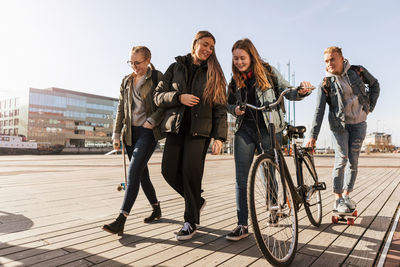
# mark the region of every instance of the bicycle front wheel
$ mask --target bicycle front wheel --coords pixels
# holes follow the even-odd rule
[[[322,202],[321,197],[320,190],[317,190],[315,186],[318,184],[318,181],[314,164],[312,159],[310,155],[306,154],[303,156],[302,167],[303,181],[305,190],[304,195],[304,207],[308,217],[311,223],[315,226],[320,226],[322,218]]]
[[[263,154],[257,157],[252,167],[248,183],[248,202],[255,239],[260,250],[266,259],[272,264],[276,266],[286,266],[293,260],[296,251],[298,239],[298,234],[297,213],[292,195],[284,177],[282,177],[279,166],[275,164],[272,157],[266,154]]]

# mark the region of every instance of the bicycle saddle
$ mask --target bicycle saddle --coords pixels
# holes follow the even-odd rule
[[[288,136],[298,135],[299,138],[304,138],[304,132],[306,131],[306,127],[304,126],[300,126],[294,127],[296,126],[287,125],[286,131]]]

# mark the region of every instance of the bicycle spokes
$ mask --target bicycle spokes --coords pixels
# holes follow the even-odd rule
[[[281,174],[279,166],[275,164],[272,157],[263,153],[256,160],[252,168],[248,186],[249,194],[249,204],[252,223],[257,242],[265,257],[275,263],[281,264],[283,262],[287,262],[294,257],[295,249],[297,245],[297,216],[293,198],[287,184]]]

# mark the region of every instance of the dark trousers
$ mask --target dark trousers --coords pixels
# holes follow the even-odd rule
[[[210,138],[193,136],[189,134],[178,134],[168,133],[166,139],[162,162],[162,174],[169,185],[185,199],[185,207],[184,220],[193,224],[199,224],[199,216],[201,193],[201,185],[203,174],[206,154],[210,142]]]
[[[129,214],[137,197],[140,184],[150,204],[154,204],[158,202],[154,188],[150,180],[147,164],[151,156],[155,149],[157,142],[154,137],[152,130],[141,127],[133,126],[132,129],[132,146],[126,146],[126,150],[130,161],[128,170],[127,185],[121,211],[126,214]]]

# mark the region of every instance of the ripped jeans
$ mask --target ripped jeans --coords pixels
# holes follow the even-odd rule
[[[335,143],[335,162],[332,177],[333,175],[333,192],[339,194],[343,193],[345,190],[349,192],[353,191],[355,181],[357,176],[358,168],[358,160],[362,144],[366,135],[367,124],[365,121],[357,124],[346,124],[344,132],[333,132],[333,139]]]

